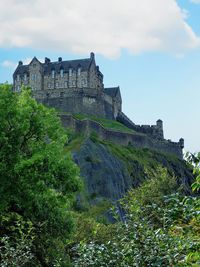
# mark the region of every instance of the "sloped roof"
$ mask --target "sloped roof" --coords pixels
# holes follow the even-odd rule
[[[53,69],[57,72],[59,72],[62,67],[64,71],[69,71],[70,68],[74,69],[78,69],[80,66],[82,71],[85,71],[89,69],[91,62],[91,58],[86,58],[88,59],[80,59],[76,60],[62,61],[53,62],[45,63],[42,64],[44,69],[44,72],[45,74],[50,73]]]
[[[119,86],[117,87],[115,87],[105,88],[104,91],[106,94],[112,97],[117,97],[115,96],[119,93],[121,97],[120,90]]]
[[[84,71],[88,70],[90,66],[93,59],[91,58],[87,58],[85,59],[81,59],[65,61],[48,62],[42,63],[41,64],[43,68],[44,74],[50,74],[52,70],[56,70],[54,71],[59,72],[61,68],[66,72],[68,72],[70,68],[77,70],[80,67],[82,71]],[[22,75],[26,72],[28,72],[29,66],[30,65],[18,65],[17,69],[15,70],[14,75],[18,75],[16,74]]]
[[[28,65],[18,65],[17,69],[15,70],[14,75],[19,74],[19,75],[23,75],[24,73],[28,72]]]

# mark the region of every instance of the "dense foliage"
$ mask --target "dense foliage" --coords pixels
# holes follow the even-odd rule
[[[160,169],[160,174],[145,183],[137,189],[132,189],[125,199],[121,201],[121,204],[126,211],[126,223],[118,222],[114,225],[110,225],[90,224],[93,237],[83,238],[73,248],[74,266],[117,266],[121,267],[130,266],[153,266],[157,267],[162,266],[199,266],[200,260],[199,252],[200,250],[200,241],[199,234],[200,228],[199,221],[200,223],[199,210],[200,206],[199,200],[195,197],[184,196],[179,193],[170,194],[173,190],[173,186],[176,184],[175,177],[170,177],[165,169]]]
[[[67,141],[67,137],[55,112],[39,104],[31,98],[29,90],[25,89],[20,95],[13,93],[8,85],[3,85],[0,89],[0,181],[1,185],[0,189],[1,249],[1,266],[38,266],[67,266],[67,255],[65,251],[65,243],[71,232],[73,227],[73,222],[71,214],[69,210],[74,194],[79,188],[80,183],[79,178],[79,172],[69,155],[63,154],[63,148]]]

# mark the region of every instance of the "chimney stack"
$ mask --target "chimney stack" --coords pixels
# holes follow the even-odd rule
[[[49,58],[45,57],[45,63],[47,64],[51,62],[51,60]]]
[[[90,54],[90,58],[93,59],[95,58],[95,55],[92,51]]]

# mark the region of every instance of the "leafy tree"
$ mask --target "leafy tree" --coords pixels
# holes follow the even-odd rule
[[[1,223],[2,230],[1,235],[8,242],[10,232],[5,219],[11,213],[19,214],[25,223],[31,222],[34,230],[34,237],[31,248],[31,252],[37,262],[34,266],[62,266],[66,262],[65,251],[65,243],[73,227],[73,221],[70,211],[70,205],[73,200],[74,194],[80,189],[79,171],[69,155],[63,154],[63,149],[67,141],[67,137],[58,117],[55,111],[37,103],[31,96],[29,89],[24,89],[21,94],[13,93],[8,85],[4,85],[0,87],[0,181],[1,185],[0,190],[0,212],[4,219]],[[32,266],[30,262],[28,266]]]
[[[192,187],[193,191],[197,191],[197,193],[200,189],[200,152],[196,154],[188,153],[187,152],[186,157],[188,162],[193,168],[193,172],[196,178],[196,180],[193,184]]]
[[[157,176],[146,182],[137,189],[132,189],[126,198],[122,202],[123,206],[127,213],[126,223],[119,222],[112,228],[108,226],[111,231],[108,236],[109,240],[106,238],[104,242],[102,237],[97,235],[99,239],[88,240],[84,239],[73,247],[74,262],[74,266],[103,266],[116,267],[149,266],[157,267],[174,266],[199,266],[200,260],[199,256],[200,242],[198,234],[200,229],[199,222],[199,201],[196,197],[183,196],[178,193],[171,194],[176,188],[176,181],[174,177],[170,177],[165,170],[160,169]],[[103,228],[99,228],[101,232]]]

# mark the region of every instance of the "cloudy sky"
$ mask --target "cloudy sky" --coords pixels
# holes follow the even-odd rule
[[[111,86],[120,85],[123,98],[123,111],[137,124],[154,124],[158,118],[164,119],[165,137],[176,141],[181,137],[185,138],[186,150],[193,151],[200,151],[200,103],[200,0],[100,0],[58,0],[0,0],[0,82],[12,81],[12,74],[17,62],[21,60],[28,63],[33,56],[43,59],[46,55],[55,61],[60,55],[65,59],[88,57],[91,51],[95,52],[97,63],[104,75],[104,86]]]

